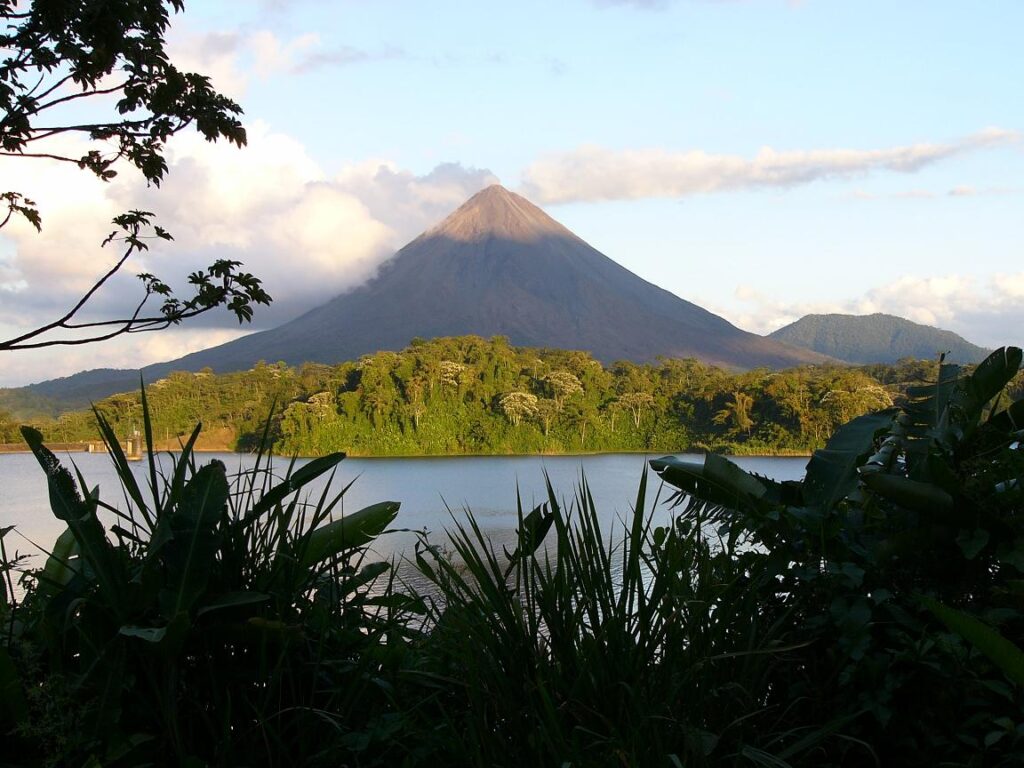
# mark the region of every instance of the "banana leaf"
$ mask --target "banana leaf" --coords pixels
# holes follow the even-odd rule
[[[366,545],[379,535],[395,519],[400,506],[398,502],[380,502],[343,517],[314,530],[306,537],[299,561],[304,568],[313,568],[322,562],[343,552]]]
[[[1012,434],[1024,428],[1024,399],[1015,402],[1006,408],[992,415],[985,424],[985,428],[995,430],[1003,434]]]
[[[937,428],[961,379],[961,370],[959,366],[951,365],[941,365],[938,382],[934,384],[907,388],[906,401],[903,406],[904,418],[900,420],[904,430],[902,445],[910,474],[918,479],[926,473],[924,466],[934,441],[939,437]]]
[[[707,454],[702,462],[692,462],[669,456],[651,460],[648,464],[665,482],[698,499],[729,509],[742,512],[750,512],[760,509],[769,501],[769,488],[780,494],[782,489],[773,487],[781,485],[765,478],[755,477],[727,459],[714,454]]]
[[[954,500],[951,495],[934,484],[918,481],[902,476],[877,473],[862,476],[865,485],[879,496],[893,502],[906,509],[926,515],[931,514],[944,522],[949,520],[954,508]]]
[[[935,436],[944,445],[948,447],[962,440],[966,434],[976,428],[986,404],[999,394],[1019,370],[1024,354],[1020,348],[1010,346],[998,349],[991,354],[967,377],[958,382],[943,413],[936,426]]]
[[[808,506],[817,506],[824,510],[832,509],[858,487],[859,479],[858,469],[874,451],[875,438],[881,432],[892,427],[898,409],[887,409],[858,417],[838,428],[824,448],[815,452],[808,464],[804,481],[804,496]]]
[[[935,615],[952,631],[960,635],[1001,669],[1005,675],[1019,686],[1024,686],[1024,651],[1006,638],[996,630],[973,616],[945,605],[931,598],[920,597],[922,604]]]

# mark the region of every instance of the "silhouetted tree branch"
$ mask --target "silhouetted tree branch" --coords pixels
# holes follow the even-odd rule
[[[144,286],[144,295],[129,317],[88,322],[76,322],[75,318],[105,283],[119,271],[132,254],[149,249],[143,232],[151,229],[155,238],[171,241],[171,235],[158,226],[151,225],[151,212],[134,211],[115,218],[114,222],[121,228],[107,237],[103,245],[118,241],[125,246],[121,256],[63,316],[24,334],[0,342],[0,350],[6,351],[62,345],[77,345],[109,339],[122,334],[159,330],[197,316],[222,305],[235,314],[240,322],[251,320],[254,304],[269,304],[271,299],[262,288],[259,280],[250,274],[237,271],[240,261],[218,260],[205,271],[194,272],[188,277],[195,294],[186,301],[174,297],[169,286],[151,274],[146,273],[138,275]],[[163,301],[156,314],[143,315],[143,311],[152,296],[163,296]],[[62,332],[79,333],[84,331],[85,335],[54,335]]]
[[[168,139],[192,125],[209,141],[224,139],[240,147],[247,142],[239,105],[214,90],[207,76],[179,71],[167,58],[164,39],[171,13],[184,10],[183,0],[37,0],[24,9],[14,0],[0,0],[0,48],[7,56],[0,65],[0,156],[14,162],[42,159],[73,164],[107,182],[118,174],[115,166],[123,161],[135,167],[149,183],[158,186],[168,169],[164,154]],[[0,351],[95,342],[123,334],[162,329],[223,306],[241,321],[251,321],[254,304],[269,304],[271,299],[255,276],[239,271],[240,262],[222,259],[188,277],[194,293],[187,299],[176,298],[167,283],[151,274],[142,274],[143,297],[126,316],[86,323],[75,319],[131,255],[147,249],[145,238],[172,239],[167,232],[151,223],[151,212],[131,211],[113,219],[118,229],[102,245],[120,241],[125,248],[109,270],[62,316],[14,338],[0,341]],[[39,230],[43,223],[36,203],[16,191],[0,192],[1,230],[18,216]],[[116,96],[114,116],[62,122],[60,106]],[[47,141],[64,135],[80,135],[91,147],[77,158],[62,147],[47,146]],[[153,296],[163,300],[158,310],[144,312]]]

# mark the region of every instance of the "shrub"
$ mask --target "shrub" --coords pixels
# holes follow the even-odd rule
[[[1021,363],[1021,349],[999,349],[967,376],[954,366],[941,365],[937,383],[909,389],[906,405],[853,419],[811,458],[803,481],[779,483],[747,473],[721,457],[709,456],[699,465],[668,457],[651,463],[664,480],[680,489],[677,501],[685,501],[684,516],[715,526],[724,538],[722,558],[752,557],[774,576],[761,584],[764,602],[786,605],[789,631],[805,642],[768,686],[767,707],[788,708],[792,745],[816,737],[820,743],[817,764],[862,764],[871,752],[878,763],[896,765],[1019,765],[1024,754],[1024,656],[1017,648],[1024,640],[1024,500],[1023,401],[997,407]]]
[[[34,430],[24,428],[24,436],[47,475],[52,511],[66,526],[41,570],[27,573],[25,594],[16,599],[10,578],[5,589],[4,639],[0,656],[0,682],[5,688],[4,758],[19,756],[27,763],[129,765],[149,764],[276,765],[338,764],[339,755],[386,753],[387,697],[377,682],[383,670],[400,664],[405,611],[414,607],[412,599],[393,593],[388,564],[364,561],[366,547],[394,518],[399,504],[387,501],[341,517],[334,514],[342,494],[305,498],[302,491],[313,479],[333,473],[344,454],[334,454],[287,471],[276,481],[267,456],[259,455],[254,469],[230,479],[219,460],[197,467],[192,451],[198,427],[180,453],[162,464],[148,451],[148,489],[137,483],[108,423],[96,413],[126,499],[119,510],[63,467]],[[118,518],[106,531],[96,513],[102,508]]]

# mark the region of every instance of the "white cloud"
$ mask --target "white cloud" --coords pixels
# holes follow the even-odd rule
[[[234,32],[195,32],[183,26],[172,29],[167,48],[171,59],[182,70],[201,72],[210,77],[214,87],[236,100],[244,97],[253,80],[263,81],[283,75],[296,75],[326,67],[346,66],[362,62],[403,58],[405,54],[400,48],[388,47],[370,51],[345,45],[325,46],[319,33],[303,33],[285,39],[269,29],[262,29],[244,33]]]
[[[257,307],[255,327],[271,327],[367,280],[394,251],[444,216],[473,193],[496,180],[489,172],[446,163],[420,176],[385,161],[368,161],[329,173],[312,160],[300,143],[261,124],[249,126],[249,146],[242,150],[222,143],[211,145],[195,134],[175,138],[168,151],[169,172],[160,189],[150,188],[130,168],[107,185],[72,166],[21,159],[0,158],[0,175],[9,189],[21,191],[36,200],[44,217],[42,234],[18,221],[0,232],[0,322],[12,328],[38,326],[65,311],[114,262],[116,248],[99,249],[113,216],[133,207],[151,211],[175,239],[135,258],[95,299],[91,318],[123,316],[141,295],[135,273],[147,270],[167,279],[184,293],[184,276],[221,258],[237,259],[261,279],[275,300],[271,308]],[[191,331],[203,325],[239,330],[231,315],[221,312],[193,320]],[[134,351],[120,366],[154,361],[153,356]],[[68,356],[51,375],[63,375],[76,369]],[[146,341],[145,349],[163,351],[157,342]]]
[[[949,143],[922,143],[874,150],[838,149],[779,151],[765,146],[751,159],[735,155],[713,154],[697,150],[680,152],[662,149],[615,150],[589,145],[567,152],[542,157],[527,168],[522,177],[526,195],[542,203],[554,203],[676,197],[744,189],[792,187],[820,180],[856,178],[875,172],[913,173],[926,166],[968,151],[1007,145],[1019,141],[1020,133],[997,128],[990,128]]]
[[[251,35],[248,40],[249,47],[253,55],[255,71],[259,77],[265,79],[273,75],[289,72],[296,66],[296,62],[305,58],[319,45],[320,39],[316,33],[307,33],[283,42],[272,31],[261,30]]]
[[[975,344],[991,347],[1024,342],[1024,271],[979,278],[971,275],[951,274],[932,277],[905,275],[869,290],[861,296],[841,301],[819,302],[789,302],[768,297],[749,285],[738,285],[735,295],[741,308],[735,311],[721,310],[731,321],[748,330],[763,334],[771,332],[808,314],[837,313],[864,315],[879,312],[900,316],[919,323],[954,331]]]

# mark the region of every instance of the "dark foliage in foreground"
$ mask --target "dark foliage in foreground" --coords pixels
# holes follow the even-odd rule
[[[0,684],[4,686],[5,731],[5,757],[31,764],[159,765],[175,755],[179,764],[260,765],[334,764],[335,754],[323,751],[363,723],[382,693],[372,680],[388,662],[388,648],[401,648],[397,612],[413,600],[384,590],[385,598],[371,594],[368,587],[388,566],[362,563],[364,547],[393,520],[399,504],[386,502],[336,518],[340,495],[304,501],[297,496],[304,486],[333,469],[344,455],[327,456],[276,479],[262,456],[252,471],[230,480],[219,460],[197,468],[191,451],[198,429],[179,456],[162,465],[149,453],[149,488],[138,485],[105,419],[97,416],[125,493],[120,512],[64,468],[30,428],[24,434],[47,475],[53,513],[67,525],[42,568],[22,581],[28,592],[17,602],[9,571],[4,604],[5,645],[0,649]],[[96,515],[100,508],[117,515],[118,523],[106,531]]]
[[[809,464],[804,481],[782,484],[746,473],[724,459],[711,457],[700,467],[669,458],[651,462],[663,478],[687,495],[685,516],[715,526],[724,537],[723,557],[756,561],[773,575],[761,603],[788,611],[787,624],[802,646],[792,650],[767,691],[766,704],[787,708],[792,729],[786,744],[816,739],[814,764],[963,765],[1018,765],[1024,761],[1024,613],[1024,450],[1024,401],[1004,402],[1003,389],[1021,367],[1021,350],[1013,347],[995,351],[968,377],[953,366],[942,366],[937,383],[912,389],[906,407],[859,417],[839,430]]]

